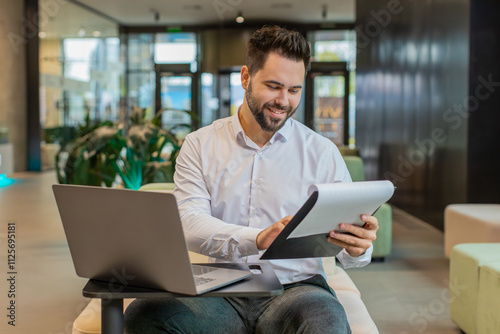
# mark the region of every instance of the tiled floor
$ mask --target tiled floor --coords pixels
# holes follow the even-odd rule
[[[50,186],[56,182],[55,174],[51,172],[39,173],[21,173],[13,176],[18,182],[0,190],[0,271],[0,333],[45,334],[56,334],[71,333],[71,323],[89,301],[81,296],[81,290],[86,281],[75,274]],[[392,254],[382,263],[374,263],[365,268],[347,270],[356,283],[369,310],[381,333],[385,334],[442,333],[460,333],[457,327],[449,320],[447,297],[448,262],[443,255],[443,234],[437,230],[400,210],[394,209],[394,238]],[[16,223],[16,250],[17,254],[15,266],[15,299],[8,297],[10,287],[7,281],[7,235],[9,223]],[[15,327],[8,325],[7,308],[11,300],[15,301],[16,310]]]
[[[391,255],[382,263],[373,263],[366,267],[347,271],[360,290],[364,301],[381,334],[382,333],[408,334],[427,333],[460,333],[459,329],[451,321],[449,317],[448,298],[449,300],[448,279],[449,275],[448,270],[449,262],[444,256],[444,244],[442,232],[399,209],[393,208],[393,243]]]

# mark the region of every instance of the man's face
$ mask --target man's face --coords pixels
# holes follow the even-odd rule
[[[300,102],[305,72],[305,67],[302,61],[297,62],[283,57],[275,53],[270,53],[263,67],[252,76],[245,76],[244,70],[242,73],[243,87],[246,91],[245,96],[249,108],[256,121],[264,131],[273,133],[279,130],[284,124],[295,112]]]

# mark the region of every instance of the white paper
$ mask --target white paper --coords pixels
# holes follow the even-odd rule
[[[394,191],[394,185],[389,181],[364,181],[362,182],[321,184],[311,186],[308,192],[310,196],[314,191],[318,191],[318,198],[314,206],[300,224],[291,233],[287,238],[294,238],[318,234],[326,234],[333,230],[340,230],[338,224],[345,223],[355,224],[361,226],[364,224],[359,217],[363,214],[372,215],[377,208],[390,199]]]

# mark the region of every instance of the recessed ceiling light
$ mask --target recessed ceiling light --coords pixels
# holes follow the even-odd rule
[[[241,24],[242,23],[243,23],[245,19],[244,18],[241,11],[239,13],[238,11],[238,16],[236,18],[236,22]]]
[[[101,36],[101,32],[99,31],[95,31],[91,34],[95,37],[100,37]]]
[[[47,36],[46,32],[40,31],[38,35],[40,39],[41,38],[46,38]]]

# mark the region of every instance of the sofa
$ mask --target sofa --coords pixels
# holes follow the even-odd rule
[[[449,259],[451,250],[456,245],[466,243],[478,243],[483,242],[487,243],[500,242],[500,204],[483,204],[464,203],[460,204],[451,204],[445,207],[444,222],[444,232],[445,256]]]
[[[392,247],[392,208],[388,203],[384,203],[375,213],[374,216],[378,219],[379,225],[379,229],[377,232],[377,238],[373,243],[373,252],[372,257],[374,261],[382,261],[391,253]],[[358,156],[344,155],[343,157],[352,179],[354,182],[365,181],[365,177],[363,160]]]
[[[482,242],[480,243],[463,243],[453,246],[450,252],[450,293],[449,297],[450,303],[450,317],[460,328],[464,332],[468,334],[495,334],[500,333],[500,242],[492,243]]]
[[[327,277],[327,282],[335,291],[339,300],[345,309],[353,334],[377,334],[378,330],[361,298],[360,292],[355,285],[346,272],[336,264],[335,258],[324,258],[323,262]],[[76,319],[73,324],[72,334],[94,334],[101,333],[101,301],[98,299],[91,299],[89,303]],[[150,191],[172,191],[174,185],[169,183],[155,183],[142,186],[141,190]],[[190,252],[190,258],[192,263],[206,263],[209,259],[202,255],[196,253]],[[124,299],[124,311],[133,300],[128,299]]]

